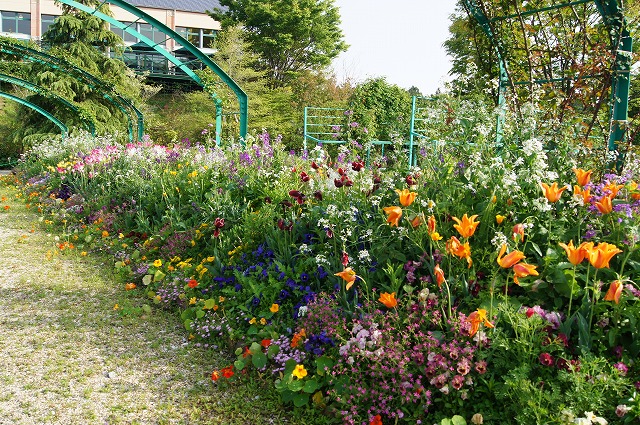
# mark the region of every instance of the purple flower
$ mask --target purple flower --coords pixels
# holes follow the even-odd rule
[[[621,374],[622,376],[626,376],[628,372],[628,366],[622,362],[618,362],[613,365],[614,368],[618,370]]]

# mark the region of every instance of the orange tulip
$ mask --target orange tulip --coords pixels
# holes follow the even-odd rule
[[[428,232],[431,234],[435,232],[436,230],[436,220],[434,216],[432,215],[428,218],[427,222]]]
[[[629,184],[629,190],[631,198],[635,200],[640,200],[640,193],[638,193],[638,183],[634,182],[636,181],[631,181]]]
[[[419,227],[424,221],[424,217],[422,214],[418,214],[411,222],[412,227],[415,228]]]
[[[463,238],[467,238],[471,237],[474,233],[477,227],[480,223],[474,220],[479,216],[477,215],[473,215],[469,218],[465,213],[461,220],[456,217],[451,217],[457,224],[453,226],[459,233]]]
[[[466,258],[468,264],[469,269],[472,264],[470,246],[468,242],[462,244],[454,235],[446,242],[446,248],[447,252],[459,258]]]
[[[518,236],[520,236],[520,242],[524,241],[525,237],[525,227],[522,223],[518,223],[513,227],[512,232],[513,236],[513,240],[516,241]]]
[[[404,189],[401,191],[397,189],[396,188],[396,193],[398,193],[399,197],[400,203],[402,206],[407,207],[411,205],[414,201],[417,195],[417,193],[416,192],[412,192],[408,189]]]
[[[592,174],[592,170],[590,170],[586,171],[578,168],[573,168],[574,173],[576,174],[577,182],[579,185],[583,187],[589,183],[591,174]]]
[[[590,189],[584,189],[580,188],[580,186],[575,185],[574,188],[574,196],[581,196],[583,200],[583,204],[588,204],[590,201],[592,197],[590,193]]]
[[[346,267],[342,272],[336,273],[333,275],[340,277],[346,282],[347,282],[346,287],[348,291],[354,283],[356,279],[357,276],[355,272],[351,267]]]
[[[398,226],[399,221],[402,216],[402,210],[400,207],[396,206],[390,206],[392,207],[387,207],[383,208],[384,212],[388,215],[387,220],[387,221],[390,225],[391,226]]]
[[[503,268],[509,268],[513,266],[526,257],[522,251],[515,250],[503,257],[504,253],[505,254],[507,247],[505,243],[501,248],[500,252],[497,259],[498,264]]]
[[[623,288],[621,280],[616,280],[611,283],[609,288],[603,300],[606,301],[614,301],[618,305]]]
[[[613,182],[610,182],[602,188],[604,192],[609,194],[612,199],[616,197],[620,189],[624,187],[624,185],[618,185]]]
[[[624,252],[615,246],[615,245],[604,242],[600,242],[597,246],[589,247],[588,250],[588,257],[590,264],[596,268],[600,269],[609,267],[609,262],[616,254]]]
[[[540,185],[543,190],[545,196],[549,202],[553,203],[557,202],[560,198],[563,191],[567,189],[567,187],[558,188],[557,182],[555,182],[550,186],[545,183],[540,182]]]
[[[388,293],[381,293],[381,295],[379,299],[380,302],[388,308],[393,308],[397,306],[397,301],[395,297],[395,292],[390,294]]]
[[[604,215],[605,214],[611,213],[613,210],[612,201],[610,195],[604,195],[595,204],[600,213]]]
[[[436,281],[439,287],[440,287],[445,280],[444,272],[438,263],[434,268],[434,274],[436,278]]]
[[[513,266],[514,276],[514,282],[519,285],[519,282],[518,278],[524,277],[532,275],[537,277],[539,274],[536,269],[535,265],[524,263],[518,263]]]
[[[571,240],[568,245],[563,243],[558,243],[565,251],[567,255],[569,262],[574,266],[581,263],[585,259],[588,254],[587,250],[584,250],[588,243],[583,243],[577,247],[574,247],[573,241]]]
[[[487,315],[487,311],[484,309],[478,309],[470,314],[467,319],[471,324],[471,328],[469,332],[469,336],[474,336],[477,332],[479,328],[480,324],[482,324],[486,327],[490,328],[494,328],[494,325],[488,320]]]

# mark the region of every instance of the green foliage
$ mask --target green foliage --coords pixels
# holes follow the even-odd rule
[[[267,72],[271,87],[279,87],[287,84],[303,70],[309,70],[327,66],[338,54],[347,49],[339,26],[340,20],[338,9],[331,0],[282,0],[267,2],[259,0],[221,0],[220,4],[227,10],[216,9],[212,16],[226,27],[241,23],[247,34],[247,39],[260,58],[257,68]]]

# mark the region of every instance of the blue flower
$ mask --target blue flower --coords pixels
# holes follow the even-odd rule
[[[309,275],[306,273],[302,273],[300,276],[300,280],[301,282],[305,282],[309,281]]]

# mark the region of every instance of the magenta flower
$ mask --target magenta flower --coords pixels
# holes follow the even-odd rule
[[[541,364],[547,366],[551,366],[555,364],[553,357],[548,353],[541,353],[539,357],[539,360]]]

